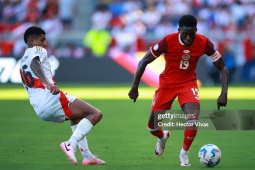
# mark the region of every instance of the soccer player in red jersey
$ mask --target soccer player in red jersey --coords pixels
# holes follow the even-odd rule
[[[152,103],[150,117],[148,123],[148,128],[151,134],[158,137],[155,149],[156,156],[160,156],[164,153],[165,144],[170,134],[170,132],[166,130],[163,131],[161,126],[157,122],[162,121],[157,119],[159,115],[165,114],[166,110],[170,110],[173,102],[177,96],[180,106],[186,115],[196,115],[194,116],[187,116],[187,123],[193,123],[198,121],[200,110],[200,102],[198,94],[198,87],[195,69],[198,62],[199,58],[205,54],[210,57],[211,60],[214,65],[219,71],[221,78],[222,85],[221,92],[217,100],[217,105],[218,107],[227,105],[228,82],[228,71],[220,54],[215,48],[213,43],[204,35],[197,34],[197,21],[195,17],[190,15],[185,15],[180,18],[178,32],[167,35],[156,44],[150,48],[150,49],[140,61],[135,74],[133,84],[128,94],[131,99],[135,102],[139,95],[138,90],[139,83],[142,76],[147,65],[152,62],[162,54],[164,54],[164,58],[166,62],[165,69],[159,76],[159,86],[155,93]],[[193,126],[189,127],[187,126],[184,131],[184,138],[182,148],[179,155],[180,163],[181,166],[190,166],[188,155],[189,149],[197,133],[197,127]]]

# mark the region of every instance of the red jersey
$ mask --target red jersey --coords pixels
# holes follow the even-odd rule
[[[190,85],[196,83],[197,80],[196,75],[196,68],[199,58],[205,54],[212,57],[216,54],[213,43],[206,37],[200,34],[196,34],[192,45],[188,46],[184,45],[181,41],[179,33],[174,33],[166,36],[156,44],[150,48],[151,53],[156,57],[158,57],[164,53],[164,58],[166,62],[164,71],[160,74],[159,81],[159,87],[164,88],[168,88],[184,86]]]

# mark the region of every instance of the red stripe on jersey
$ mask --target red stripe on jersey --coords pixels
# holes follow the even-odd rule
[[[26,85],[27,85],[25,81],[24,82],[25,78],[24,75],[21,69],[20,68],[20,73],[22,82]]]
[[[34,84],[33,88],[40,88],[45,89],[46,88],[43,83],[40,79],[34,78]],[[54,85],[56,85],[56,83],[54,79],[52,78]]]
[[[46,88],[41,80],[37,78],[33,78],[34,80],[34,84],[33,88],[38,88],[45,89]],[[54,85],[56,85],[56,83],[52,78]],[[31,81],[31,80],[30,79],[30,81]]]
[[[60,93],[60,101],[62,108],[63,109],[66,116],[70,119],[71,119],[71,111],[68,104],[69,104],[69,101],[66,96],[61,90]]]
[[[43,83],[40,79],[34,78],[34,84],[33,88],[40,88],[45,89],[45,87]]]
[[[56,82],[54,78],[52,76],[52,79],[55,86],[56,84]]]

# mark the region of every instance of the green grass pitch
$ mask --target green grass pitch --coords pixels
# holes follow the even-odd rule
[[[222,150],[222,161],[212,169],[247,170],[254,169],[255,165],[255,130],[200,130],[190,150],[190,157],[191,167],[179,167],[178,154],[181,148],[183,137],[183,130],[171,130],[171,136],[166,145],[165,153],[160,157],[156,157],[154,153],[154,149],[156,138],[150,135],[147,129],[147,122],[150,110],[151,99],[154,89],[143,86],[140,91],[140,97],[135,104],[128,99],[127,95],[129,88],[123,85],[104,86],[94,85],[60,85],[66,92],[85,100],[98,108],[103,112],[104,116],[101,122],[93,128],[87,137],[91,151],[107,162],[106,166],[93,166],[85,167],[80,164],[82,159],[78,150],[76,154],[79,164],[75,165],[70,164],[63,153],[59,149],[60,142],[67,140],[71,134],[71,130],[69,122],[58,124],[57,123],[45,122],[36,117],[35,113],[30,105],[25,91],[21,85],[0,85],[0,132],[1,136],[0,155],[0,170],[38,170],[93,169],[126,170],[154,169],[158,170],[165,169],[207,169],[198,161],[197,154],[200,147],[205,144],[210,143],[216,144]],[[228,106],[223,110],[254,110],[255,98],[254,92],[255,88],[251,87],[243,88],[230,88]],[[200,92],[201,100],[201,109],[207,110],[216,109],[216,100],[219,93],[219,88],[201,88]],[[179,109],[178,103],[174,102],[173,109]]]

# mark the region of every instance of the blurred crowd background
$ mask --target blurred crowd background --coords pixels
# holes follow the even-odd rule
[[[49,53],[59,58],[76,58],[95,57],[99,58],[104,57],[110,57],[109,50],[119,50],[134,55],[138,52],[145,51],[153,44],[162,38],[166,35],[177,31],[179,18],[185,14],[191,14],[198,18],[198,33],[203,34],[210,38],[222,55],[231,74],[230,78],[231,82],[249,81],[255,81],[255,40],[254,36],[255,30],[255,0],[93,0],[0,0],[0,56],[4,57],[7,56],[19,59],[22,55],[26,46],[23,40],[23,34],[26,28],[32,25],[37,25],[43,28],[47,34]],[[214,74],[218,74],[208,59],[205,63],[209,68],[212,81],[217,82],[219,78]]]

